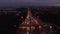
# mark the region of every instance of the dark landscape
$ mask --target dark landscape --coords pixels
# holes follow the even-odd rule
[[[57,26],[60,27],[60,24],[59,24],[60,23],[60,7],[54,7],[54,6],[50,7],[49,6],[47,7],[47,6],[44,6],[44,7],[25,7],[25,8],[14,8],[12,10],[2,9],[0,10],[0,34],[17,34],[17,29],[18,29],[19,24],[21,24],[23,20],[23,22],[27,14],[27,8],[31,8],[32,13],[34,13],[34,16],[41,16],[38,18],[41,19],[43,22],[47,22],[47,23],[53,23],[53,24],[56,24]],[[55,34],[59,33],[60,34],[60,29],[57,29],[58,31]],[[22,19],[21,16],[24,16],[24,18]],[[16,25],[14,26],[14,25]],[[11,12],[10,11],[11,11]],[[15,27],[16,26],[16,27]]]

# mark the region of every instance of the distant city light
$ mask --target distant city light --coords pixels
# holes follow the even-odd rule
[[[42,22],[39,22],[39,17],[41,16],[34,17],[28,7],[27,17],[26,18],[22,23],[23,24],[19,24],[19,29],[18,30],[20,30],[21,28],[21,32],[19,31],[19,34],[53,34],[52,28],[53,28],[50,24]],[[23,16],[20,17],[23,18]]]

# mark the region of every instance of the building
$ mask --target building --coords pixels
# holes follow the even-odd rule
[[[25,22],[24,20],[22,24],[19,24],[18,33],[19,34],[53,34],[52,27],[52,26],[48,24],[41,22],[43,23],[40,23],[38,18],[33,17],[33,16],[30,10],[29,11],[29,7],[28,9],[27,16],[25,20]]]

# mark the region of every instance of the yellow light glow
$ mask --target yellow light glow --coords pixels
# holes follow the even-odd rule
[[[31,29],[35,29],[34,25],[33,27],[32,25]]]
[[[29,26],[28,28],[27,26],[27,30],[30,30]]]
[[[49,27],[52,28],[52,26]]]
[[[38,24],[38,23],[37,19],[33,19],[33,22],[37,24]]]
[[[29,34],[28,30],[27,33],[28,34]]]
[[[21,18],[24,18],[22,15]]]
[[[39,26],[39,28],[42,28],[42,26]]]

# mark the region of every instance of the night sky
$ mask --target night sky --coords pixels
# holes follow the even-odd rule
[[[15,7],[28,6],[60,6],[60,0],[0,0],[0,7]]]

